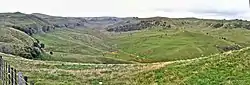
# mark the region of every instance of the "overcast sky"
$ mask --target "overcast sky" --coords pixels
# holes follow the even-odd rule
[[[25,13],[42,13],[51,15],[64,16],[86,17],[105,16],[128,17],[136,16],[141,17],[152,17],[156,16],[171,17],[190,17],[207,18],[232,19],[237,18],[242,19],[246,19],[250,20],[250,11],[249,4],[248,0],[0,0],[0,12],[15,12],[17,11]]]

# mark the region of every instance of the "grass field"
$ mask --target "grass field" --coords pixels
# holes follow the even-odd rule
[[[117,85],[127,84],[134,85],[155,85],[153,84],[162,85],[246,85],[250,84],[249,79],[250,78],[249,67],[250,62],[249,61],[250,57],[249,55],[250,51],[249,48],[246,48],[238,51],[228,52],[223,54],[219,54],[207,57],[207,58],[192,60],[191,61],[177,62],[166,66],[159,69],[143,72],[130,76],[125,76],[122,78],[118,78],[115,80],[111,81],[106,84],[110,85],[112,84]]]
[[[109,39],[108,35],[105,35],[100,32],[95,31],[86,29],[64,29],[62,30],[56,30],[56,31],[44,34],[37,35],[33,36],[38,39],[46,45],[46,46],[45,50],[48,52],[53,52],[53,53],[52,57],[45,57],[44,60],[59,61],[75,62],[84,63],[132,63],[134,62],[119,59],[108,57],[103,57],[102,53],[103,54],[105,52],[109,52],[112,47],[112,43],[106,41]]]
[[[133,85],[150,85],[154,84],[163,85],[167,84],[174,85],[178,85],[189,84],[187,85],[199,84],[197,85],[203,84],[207,85],[214,84],[234,84],[232,85],[239,84],[244,85],[249,83],[248,78],[249,80],[249,54],[250,52],[249,47],[240,50],[234,51],[226,52],[222,54],[220,53],[208,56],[201,58],[186,60],[181,60],[170,62],[157,63],[145,64],[93,64],[75,63],[56,61],[49,61],[31,60],[9,55],[4,54],[0,54],[4,56],[4,59],[12,65],[17,69],[22,72],[30,78],[30,81],[35,81],[36,85],[56,85],[60,84],[67,85],[80,85],[84,84],[91,85],[98,85],[99,82],[101,82],[105,85],[122,85],[126,84]]]
[[[66,28],[57,28],[51,32],[37,34],[30,36],[16,29],[1,27],[0,30],[0,48],[6,50],[7,45],[16,45],[21,47],[12,47],[16,49],[12,56],[9,52],[9,54],[0,53],[9,64],[29,77],[29,81],[35,81],[35,85],[97,85],[101,82],[105,85],[212,85],[222,84],[231,85],[241,85],[250,84],[249,80],[250,76],[249,70],[250,36],[250,31],[246,29],[240,28],[227,29],[225,28],[211,28],[211,22],[213,26],[221,21],[216,22],[212,20],[210,21],[195,20],[168,19],[166,23],[174,27],[165,29],[159,26],[155,26],[151,28],[141,30],[126,32],[109,32],[98,29],[90,29],[76,28],[72,29]],[[33,46],[35,38],[45,45],[44,51],[49,55],[38,58],[35,60],[27,59],[17,56],[19,52],[25,51],[24,46]],[[228,47],[238,45],[242,48],[240,49],[226,52],[218,48],[218,46],[224,46]],[[32,18],[24,23],[27,24],[31,24]],[[42,25],[48,24],[40,22]],[[237,24],[239,21],[233,21]],[[229,23],[229,21],[224,23]]]
[[[67,85],[80,85],[84,84],[93,85],[97,84],[106,78],[110,78],[109,79],[127,74],[133,73],[141,70],[146,67],[151,65],[145,64],[96,64],[76,63],[65,62],[57,61],[47,61],[33,60],[25,59],[20,57],[9,55],[5,55],[7,54],[0,53],[0,55],[4,56],[3,58],[13,67],[22,72],[29,77],[29,81],[34,81],[36,85],[56,85],[60,84]]]
[[[59,30],[49,33],[34,36],[46,45],[45,51],[50,52],[50,51],[54,52],[54,56],[44,60],[49,60],[64,61],[86,63],[133,63],[131,62],[145,63],[162,62],[178,60],[183,59],[189,59],[206,56],[222,52],[222,51],[215,46],[224,46],[239,45],[243,47],[249,46],[248,42],[250,41],[250,38],[246,37],[249,35],[250,31],[243,29],[209,29],[211,28],[193,29],[190,28],[186,29],[179,29],[157,30],[146,30],[134,32],[116,33],[100,33],[99,31],[86,29],[67,29]],[[221,39],[221,37],[225,38],[227,39]],[[112,54],[113,51],[116,54]]]
[[[117,48],[128,54],[126,55],[120,55],[119,58],[129,60],[140,62],[160,62],[176,60],[184,59],[188,59],[205,56],[221,52],[220,50],[216,48],[216,45],[221,46],[240,45],[244,47],[245,46],[249,46],[248,42],[249,42],[250,38],[246,37],[249,35],[250,31],[242,29],[236,29],[232,30],[224,29],[216,29],[212,30],[202,29],[183,29],[175,30],[177,29],[173,29],[171,30],[160,30],[162,31],[152,30],[143,31],[132,33],[120,34],[117,37],[113,38],[112,42],[117,43]],[[225,40],[220,38],[223,37],[227,39]]]
[[[196,84],[200,85],[221,84],[249,84],[248,79],[248,65],[249,49],[244,47],[249,47],[249,37],[250,31],[245,29],[219,29],[203,28],[201,29],[188,28],[184,29],[152,30],[144,30],[132,32],[116,33],[106,33],[102,34],[95,30],[84,29],[63,29],[44,34],[35,35],[34,37],[38,39],[46,45],[45,51],[49,52],[51,51],[55,53],[50,57],[43,59],[49,61],[32,60],[20,59],[20,57],[4,57],[13,65],[18,68],[36,82],[37,85],[56,85],[60,84],[73,85],[79,85],[83,84],[92,85],[98,85],[99,81],[106,85],[150,85],[154,84],[163,85],[182,85],[186,84],[191,85]],[[243,47],[245,49],[221,53],[222,51],[215,47],[216,45],[225,46],[235,45],[235,44]],[[111,52],[115,49],[117,53],[113,54],[105,54],[103,57],[102,53],[107,52]],[[28,67],[33,69],[24,69]],[[19,59],[19,63],[15,61]],[[225,38],[227,39],[221,39],[221,37]]]

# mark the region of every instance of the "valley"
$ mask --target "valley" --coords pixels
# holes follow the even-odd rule
[[[0,53],[6,61],[29,77],[30,81],[34,81],[36,85],[81,85],[85,84],[90,85],[99,85],[101,81],[105,85],[152,85],[156,84],[163,85],[202,84],[208,85],[213,84],[249,84],[249,59],[250,25],[248,21],[242,20],[216,20],[189,18],[166,18],[162,17],[142,18],[92,17],[81,18],[79,17],[67,17],[51,16],[37,13],[33,14],[13,13],[2,13],[0,16],[9,16],[0,18],[1,23],[0,32]]]

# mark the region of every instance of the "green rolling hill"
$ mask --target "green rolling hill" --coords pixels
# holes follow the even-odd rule
[[[14,67],[29,77],[30,81],[34,81],[38,85],[80,85],[84,84],[91,85],[96,85],[100,82],[106,85],[150,85],[154,84],[165,85],[184,85],[203,84],[207,85],[216,84],[249,84],[248,60],[249,52],[250,33],[249,29],[250,25],[248,21],[242,20],[216,20],[189,18],[166,18],[162,17],[142,18],[93,17],[69,17],[51,16],[37,13],[31,14],[25,14],[18,12],[14,13],[0,13],[0,53],[4,58],[8,62]]]

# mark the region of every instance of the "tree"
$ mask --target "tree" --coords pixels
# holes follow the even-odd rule
[[[215,24],[211,27],[218,28],[219,28],[223,26],[225,24],[221,23],[217,23]]]
[[[39,43],[35,42],[33,44],[34,47],[40,47]]]
[[[41,48],[45,48],[45,44],[41,43],[40,46]]]
[[[50,52],[50,55],[53,55],[53,52]]]

